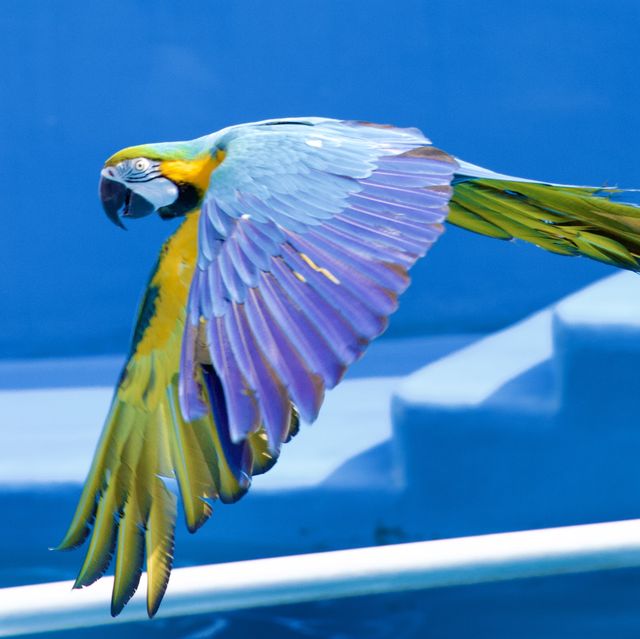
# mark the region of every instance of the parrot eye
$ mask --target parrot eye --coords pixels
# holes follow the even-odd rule
[[[146,170],[149,166],[149,161],[145,158],[140,158],[135,161],[134,165],[134,169],[138,171],[142,171]]]
[[[160,172],[158,168],[159,163],[150,160],[144,157],[140,157],[122,161],[118,166],[118,172],[121,179],[127,182],[148,182],[160,176]]]

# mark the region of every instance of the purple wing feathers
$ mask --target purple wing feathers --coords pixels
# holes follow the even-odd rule
[[[440,236],[450,194],[449,182],[456,167],[455,160],[431,146],[419,131],[369,126],[361,123],[320,120],[307,127],[266,123],[229,133],[220,143],[228,155],[213,175],[202,211],[198,271],[192,284],[181,374],[181,406],[187,420],[198,415],[197,356],[193,344],[199,324],[205,323],[211,367],[224,401],[230,442],[239,442],[264,425],[271,451],[276,454],[287,435],[293,406],[308,423],[316,418],[326,389],[336,385],[349,365],[362,354],[367,344],[385,329],[388,317],[397,307],[397,298],[409,284],[408,269]]]

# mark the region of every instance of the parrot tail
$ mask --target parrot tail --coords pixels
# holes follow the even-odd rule
[[[474,232],[500,239],[522,239],[554,253],[566,255],[582,255],[626,270],[640,271],[640,190],[626,190],[613,187],[590,187],[561,185],[534,181],[504,175],[458,160],[459,168],[453,180],[454,193],[451,201],[448,222]]]

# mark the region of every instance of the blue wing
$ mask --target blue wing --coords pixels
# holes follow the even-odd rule
[[[211,152],[222,151],[226,156],[211,178],[200,216],[198,264],[191,284],[180,377],[181,405],[185,418],[192,420],[207,413],[206,400],[224,404],[222,419],[232,441],[238,443],[263,426],[271,451],[276,454],[287,435],[293,409],[309,422],[316,418],[326,389],[335,386],[371,340],[384,331],[388,317],[397,307],[397,296],[409,285],[408,270],[440,236],[451,192],[449,183],[457,166],[454,159],[434,147],[418,130],[312,118],[265,122],[222,130]]]

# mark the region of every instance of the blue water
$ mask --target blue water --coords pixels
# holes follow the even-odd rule
[[[588,574],[531,579],[513,582],[450,588],[413,593],[382,595],[198,616],[129,624],[78,631],[37,635],[43,639],[63,637],[70,639],[138,639],[142,636],[152,638],[200,639],[532,639],[636,639],[640,634],[640,569]]]
[[[38,635],[43,639],[137,639],[141,637],[187,639],[219,638],[224,639],[361,639],[571,639],[636,639],[640,634],[640,568],[576,575],[558,576],[481,585],[447,588],[411,593],[399,593],[170,619],[162,619],[90,629]],[[81,551],[57,553],[46,549],[58,540],[79,489],[75,487],[36,491],[6,491],[0,494],[0,511],[9,515],[3,536],[11,548],[0,565],[0,587],[73,579],[82,555]],[[177,541],[179,566],[316,550],[301,538],[277,552],[273,533],[268,538],[267,549],[221,542],[228,515],[242,511],[244,501],[227,510],[219,508],[213,521],[196,535],[188,535],[180,522]],[[348,546],[331,540],[334,519],[327,519],[328,549]],[[377,542],[411,540],[392,536]],[[371,538],[365,543],[374,544],[376,540]]]

